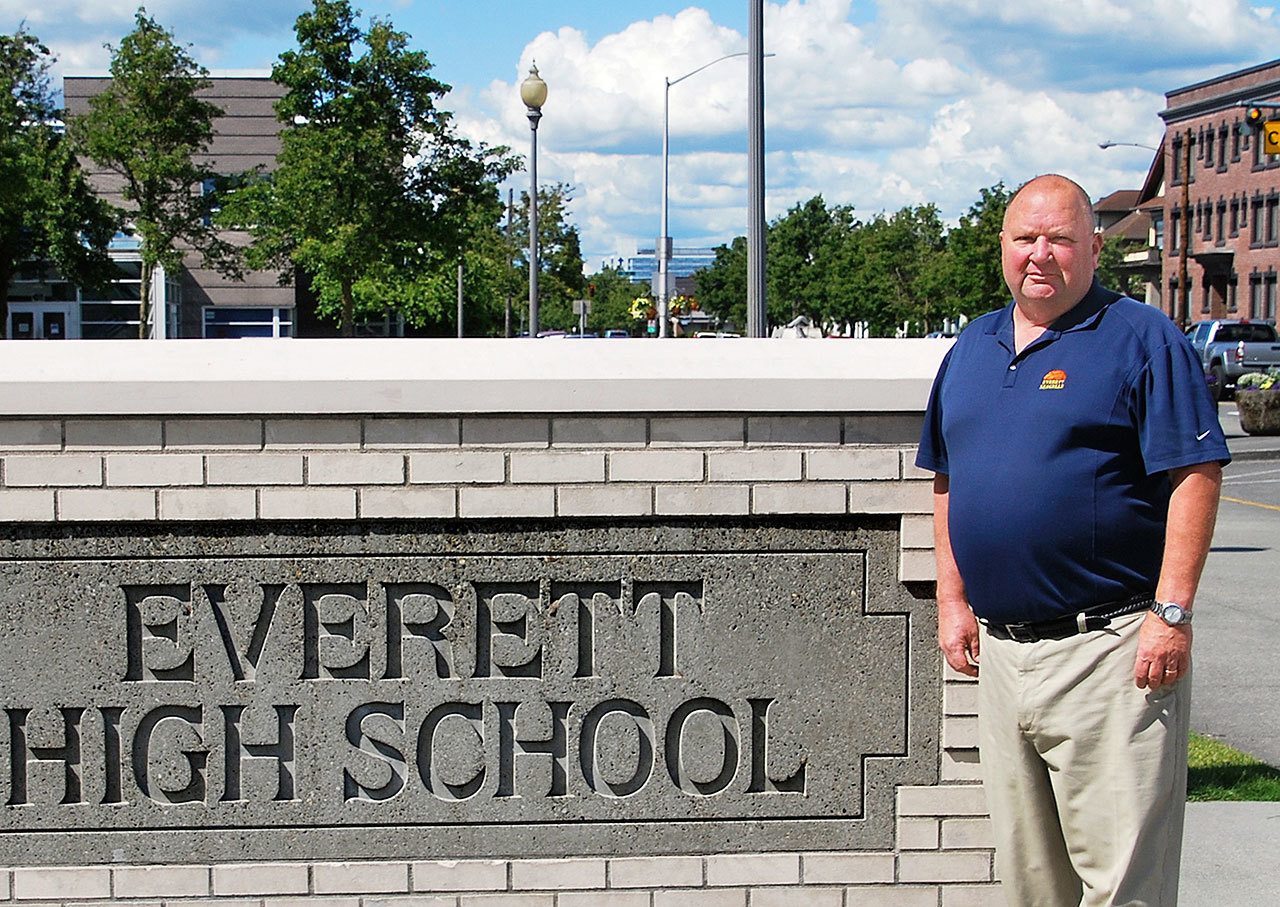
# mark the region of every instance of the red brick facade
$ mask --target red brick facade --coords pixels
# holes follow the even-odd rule
[[[1280,155],[1263,154],[1261,136],[1244,130],[1245,105],[1263,106],[1269,119],[1280,119],[1280,64],[1279,60],[1167,92],[1167,107],[1161,114],[1167,130],[1141,195],[1143,202],[1164,196],[1160,227],[1162,273],[1160,303],[1175,321],[1184,324],[1208,318],[1229,317],[1275,320],[1277,312],[1277,279],[1280,268]],[[1184,257],[1184,203],[1190,212],[1191,238]],[[1185,304],[1179,278],[1184,259],[1190,292]],[[1189,143],[1190,182],[1184,183]]]

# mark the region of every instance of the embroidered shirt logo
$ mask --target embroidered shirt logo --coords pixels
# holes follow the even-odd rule
[[[1065,388],[1067,377],[1066,371],[1061,370],[1052,370],[1045,375],[1040,386],[1040,390],[1060,390]]]

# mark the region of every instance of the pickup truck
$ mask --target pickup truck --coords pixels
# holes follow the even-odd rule
[[[1266,322],[1222,319],[1198,322],[1188,329],[1188,338],[1199,355],[1210,389],[1220,401],[1226,397],[1228,387],[1233,387],[1242,374],[1253,371],[1264,371],[1271,366],[1280,366],[1280,343],[1275,326]]]

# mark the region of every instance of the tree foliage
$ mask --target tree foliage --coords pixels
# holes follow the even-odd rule
[[[645,323],[634,318],[632,314],[632,304],[637,297],[647,295],[650,289],[647,285],[633,282],[617,267],[607,265],[587,278],[587,296],[592,299],[592,309],[588,321],[589,328],[598,332],[614,329],[626,330],[632,333],[643,330]]]
[[[384,20],[374,19],[364,28],[347,0],[318,0],[295,21],[296,49],[282,53],[271,74],[287,91],[275,109],[284,126],[277,170],[233,194],[222,210],[222,223],[247,227],[254,238],[246,259],[252,266],[308,274],[317,295],[319,314],[338,320],[343,336],[351,336],[356,317],[396,310],[419,327],[447,323],[452,317],[456,266],[464,250],[492,244],[501,208],[495,184],[516,166],[504,148],[474,146],[454,132],[451,114],[436,105],[450,87],[431,76],[432,65],[424,52],[408,49],[409,36]],[[479,274],[477,261],[466,270]]]
[[[186,247],[201,252],[205,265],[235,276],[239,271],[235,250],[209,222],[214,196],[203,191],[218,175],[198,158],[206,152],[213,136],[213,122],[224,111],[198,97],[210,84],[207,73],[173,37],[141,8],[136,12],[134,28],[111,53],[110,86],[89,100],[89,111],[69,124],[77,148],[99,165],[120,177],[127,227],[141,239],[140,337],[149,331],[151,285],[157,264],[172,272],[180,268]]]
[[[769,225],[766,239],[769,319],[776,325],[803,315],[816,323],[835,327],[863,322],[874,336],[895,335],[906,325],[908,333],[922,334],[960,316],[973,317],[1003,305],[1008,298],[999,263],[999,231],[1010,193],[1000,184],[987,188],[954,228],[946,231],[935,206],[927,204],[859,220],[850,206],[827,206],[821,195],[797,205]],[[744,323],[747,276],[747,241],[740,237],[718,248],[713,266],[697,274],[698,297],[705,309],[736,325]]]
[[[573,187],[563,182],[538,188],[539,286],[539,320],[541,329],[577,330],[578,318],[573,312],[572,301],[587,297],[579,230],[569,219],[569,207],[573,200]],[[520,203],[521,216],[517,217],[513,240],[517,251],[517,265],[523,277],[527,301],[529,194],[523,192]]]
[[[19,264],[28,260],[49,260],[62,276],[81,286],[100,286],[109,278],[111,265],[105,250],[117,226],[112,210],[96,196],[82,173],[69,142],[57,125],[62,115],[55,102],[48,75],[53,58],[48,49],[22,27],[14,34],[0,35],[0,337],[4,336],[8,323],[7,290]]]

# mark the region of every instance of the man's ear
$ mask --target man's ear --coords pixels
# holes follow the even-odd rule
[[[1092,258],[1095,269],[1099,262],[1100,254],[1104,242],[1104,238],[1102,232],[1094,232],[1092,242]]]

